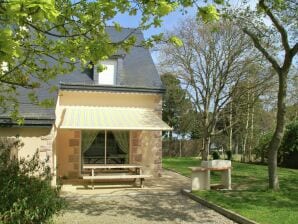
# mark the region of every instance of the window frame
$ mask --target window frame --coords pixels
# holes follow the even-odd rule
[[[107,159],[108,159],[107,155],[108,149],[107,150],[108,140],[108,132],[117,131],[127,131],[128,133],[128,146],[127,159],[127,163],[123,163],[126,164],[130,164],[130,160],[131,149],[130,151],[131,143],[131,132],[127,130],[104,130],[104,161],[103,165],[107,165],[111,163],[107,163]],[[82,150],[82,132],[85,130],[81,130],[81,151],[80,149],[81,153],[81,170],[83,170],[82,167],[85,164],[84,159],[84,154]]]
[[[102,83],[100,78],[100,74],[108,70],[105,70],[101,72],[97,72],[97,71],[95,72],[97,84],[102,85],[109,85],[111,86],[116,85],[117,78],[118,72],[118,64],[119,64],[117,59],[106,59],[108,60],[104,60],[99,63],[103,65],[104,66],[113,64],[112,65],[114,66],[114,70],[113,74],[110,74],[114,76],[113,77],[113,83]],[[109,75],[109,74],[103,74],[105,75]]]

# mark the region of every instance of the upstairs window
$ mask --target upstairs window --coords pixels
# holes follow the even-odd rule
[[[117,60],[105,60],[100,63],[106,67],[106,69],[101,72],[98,72],[98,84],[109,85],[115,85],[117,69]]]

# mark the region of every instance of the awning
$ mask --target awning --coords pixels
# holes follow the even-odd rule
[[[173,130],[155,114],[153,110],[145,109],[134,108],[114,107],[88,107],[72,106],[64,109],[62,117],[62,122],[60,126],[61,129],[82,129],[105,130]]]

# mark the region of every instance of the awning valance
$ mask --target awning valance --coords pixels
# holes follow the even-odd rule
[[[134,108],[114,107],[88,107],[72,106],[64,109],[62,117],[62,122],[60,126],[61,129],[77,129],[110,130],[173,130],[155,114],[153,110],[145,109]]]

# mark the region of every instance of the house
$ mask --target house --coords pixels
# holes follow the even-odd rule
[[[84,164],[138,164],[142,166],[143,173],[157,176],[161,176],[162,140],[162,130],[170,130],[171,128],[161,120],[163,86],[152,59],[149,50],[141,47],[133,47],[129,53],[120,53],[101,63],[105,65],[107,69],[99,73],[96,69],[83,71],[79,68],[71,74],[57,77],[52,84],[58,87],[57,93],[53,95],[56,101],[55,108],[46,109],[33,105],[28,102],[26,90],[20,89],[20,113],[25,119],[23,126],[18,126],[12,122],[7,114],[0,115],[0,136],[12,137],[18,135],[24,144],[18,155],[20,157],[32,156],[37,149],[41,158],[48,158],[48,163],[55,177],[59,177],[71,179],[81,179]],[[112,40],[116,41],[124,38],[133,31],[138,40],[143,40],[143,36],[140,30],[123,29],[120,33],[111,27],[107,28]],[[48,91],[41,87],[36,94],[41,98],[48,97]]]

